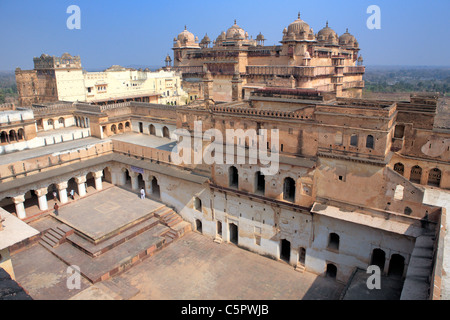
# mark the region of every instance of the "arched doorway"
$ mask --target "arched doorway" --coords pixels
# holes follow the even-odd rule
[[[114,135],[115,134],[117,133],[117,129],[116,125],[112,125],[111,127],[111,131]]]
[[[293,202],[295,201],[295,183],[294,179],[288,177],[284,179],[283,190],[283,199],[288,201]]]
[[[373,250],[372,255],[371,261],[370,265],[375,265],[379,267],[381,271],[382,272],[383,272],[385,265],[386,256],[384,251],[381,249],[377,248]]]
[[[217,221],[217,234],[220,236],[222,236],[222,223],[221,221]]]
[[[289,241],[285,239],[282,239],[281,242],[281,252],[280,256],[281,260],[282,260],[289,263],[290,259],[291,245]]]
[[[24,140],[25,138],[25,134],[23,129],[19,129],[18,132],[18,140]]]
[[[234,188],[238,188],[239,179],[238,172],[237,168],[233,166],[232,165],[229,169],[229,187]]]
[[[171,139],[170,138],[170,133],[169,129],[165,126],[162,128],[163,136],[163,137]]]
[[[430,170],[428,180],[428,185],[433,186],[440,187],[441,178],[442,174],[441,170],[437,168],[433,168],[435,169]]]
[[[238,245],[238,227],[237,225],[233,223],[229,223],[229,238],[231,243]]]
[[[265,177],[259,170],[255,175],[255,193],[258,193],[264,195],[265,193]]]
[[[335,279],[337,275],[337,268],[334,264],[330,263],[328,265],[327,263],[326,273],[326,277],[332,278]]]
[[[196,226],[196,231],[200,232],[201,234],[202,232],[202,224],[201,220],[197,219],[195,220]]]
[[[403,275],[405,264],[405,258],[399,254],[393,254],[390,259],[388,275],[390,276],[397,277],[403,277]]]
[[[305,265],[306,255],[306,249],[302,247],[301,247],[299,251],[299,262],[300,264]]]
[[[0,142],[3,143],[8,143],[9,141],[8,135],[7,132],[3,131],[2,131],[0,135]]]
[[[149,134],[152,135],[156,135],[156,130],[154,125],[152,124],[150,124],[149,127]]]
[[[152,182],[152,196],[153,196],[158,199],[160,198],[160,187],[156,178],[157,177],[153,177]]]

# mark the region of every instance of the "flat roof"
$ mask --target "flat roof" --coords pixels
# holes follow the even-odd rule
[[[39,234],[40,232],[6,211],[0,207],[0,220],[5,220],[2,222],[3,228],[0,232],[0,250],[11,247],[11,246],[24,240]]]

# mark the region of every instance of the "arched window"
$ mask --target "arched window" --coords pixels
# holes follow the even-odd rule
[[[396,163],[394,166],[394,171],[402,175],[404,174],[404,165],[401,163]]]
[[[23,140],[25,137],[24,131],[23,129],[19,129],[18,132],[18,140]]]
[[[194,208],[199,211],[202,211],[202,202],[200,198],[196,197],[194,197]]]
[[[334,250],[339,250],[340,238],[338,234],[334,233],[330,233],[329,238],[328,244],[328,248]]]
[[[114,135],[115,134],[117,133],[117,129],[116,125],[112,125],[111,127],[111,131]]]
[[[150,124],[149,127],[149,131],[150,135],[156,135],[156,133],[155,126],[152,124]]]
[[[121,123],[119,123],[118,128],[119,131],[122,132],[124,128],[123,124]]]
[[[9,138],[10,142],[15,141],[19,140],[17,138],[17,132],[16,134],[15,130],[10,130],[9,134]]]
[[[428,185],[433,186],[439,187],[440,185],[442,173],[440,169],[436,168],[433,168],[429,173],[428,181]]]
[[[420,166],[416,165],[411,169],[410,180],[412,182],[416,183],[420,183],[421,179],[422,172],[422,168]]]
[[[366,148],[374,149],[374,137],[372,135],[368,135],[366,141]]]
[[[130,129],[130,122],[126,122],[125,124],[125,128],[128,129]]]
[[[58,123],[64,127],[65,125],[65,121],[63,117],[61,117],[58,119]]]
[[[294,202],[295,200],[295,192],[296,186],[295,188],[295,183],[294,179],[288,177],[284,179],[283,190],[283,199],[289,201]]]
[[[0,141],[1,143],[5,143],[9,142],[8,136],[7,132],[3,131],[2,131],[0,135]]]
[[[47,122],[48,126],[53,126],[54,123],[52,119],[49,119]]]
[[[229,169],[229,187],[238,188],[239,180],[238,171],[236,167],[232,166]]]

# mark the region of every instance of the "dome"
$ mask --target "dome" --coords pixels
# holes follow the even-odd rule
[[[358,42],[357,42],[355,37],[348,32],[348,29],[346,29],[346,31],[344,34],[339,37],[339,43],[340,45],[351,46],[358,46]]]
[[[304,36],[306,37],[312,30],[308,24],[300,18],[300,12],[298,15],[298,19],[293,22],[288,26],[287,33],[290,34],[292,33],[296,35]]]
[[[211,41],[208,35],[206,33],[204,37],[201,41],[201,43],[210,43]]]
[[[326,23],[326,26],[318,32],[317,36],[317,40],[320,42],[331,43],[337,43],[338,37],[337,33],[332,29],[328,26],[328,20]]]
[[[256,40],[259,41],[265,41],[266,40],[262,34],[261,33],[261,32],[257,35]]]
[[[185,25],[185,29],[179,34],[177,38],[182,44],[185,43],[195,43],[195,38],[193,34],[187,30]]]
[[[226,39],[245,39],[246,37],[246,32],[236,24],[236,20],[235,19],[234,25],[227,30],[226,35]]]

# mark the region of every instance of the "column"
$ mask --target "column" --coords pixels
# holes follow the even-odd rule
[[[102,181],[103,171],[96,171],[98,172],[94,172],[93,174],[95,181],[95,189],[98,191],[102,190]]]
[[[132,190],[138,190],[139,188],[138,177],[138,173],[136,172],[132,172],[132,171],[128,174],[130,174],[131,180],[131,186]]]
[[[19,219],[23,219],[26,218],[26,214],[24,204],[25,199],[25,195],[18,195],[20,196],[12,197],[12,199],[15,205],[16,213]]]
[[[35,190],[35,194],[37,195],[38,199],[39,209],[42,211],[48,210],[48,206],[47,197],[48,189],[46,188],[43,188]]]
[[[420,183],[422,185],[427,185],[428,183],[428,181],[430,170],[429,168],[422,168],[422,173]]]
[[[85,185],[86,181],[86,176],[82,176],[80,177],[75,177],[75,180],[77,184],[78,189],[78,193],[80,197],[84,197],[86,194],[86,189]]]
[[[147,195],[151,195],[152,193],[152,183],[153,177],[154,176],[150,175],[145,178],[144,179],[145,187],[145,191]]]
[[[67,193],[68,182],[66,181],[67,182],[62,182],[57,184],[57,188],[59,193],[59,199],[61,203],[62,204],[66,203],[68,202]]]

